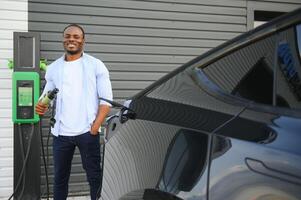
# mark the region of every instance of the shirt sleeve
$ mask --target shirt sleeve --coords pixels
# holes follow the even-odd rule
[[[112,101],[113,99],[112,88],[110,79],[109,74],[109,72],[105,66],[101,61],[97,67],[97,88],[98,96],[102,98],[107,99]],[[99,104],[102,105],[107,105],[111,106],[111,104],[103,100],[100,100]]]
[[[42,93],[39,99],[40,101],[48,92],[49,91],[55,89],[55,85],[52,79],[51,72],[50,70],[47,70],[45,76],[46,83]]]

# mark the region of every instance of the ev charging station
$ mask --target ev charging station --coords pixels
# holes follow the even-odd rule
[[[14,192],[10,198],[28,200],[40,199],[40,161],[41,141],[39,117],[35,112],[35,105],[37,104],[40,94],[40,36],[38,33],[14,32],[14,48],[13,69],[12,104],[12,115],[14,126]]]

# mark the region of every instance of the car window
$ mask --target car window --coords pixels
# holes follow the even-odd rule
[[[240,81],[232,92],[232,94],[260,103],[272,105],[273,103],[273,72],[271,68],[264,57],[261,57],[250,69],[244,77]]]
[[[205,74],[224,91],[243,98],[259,103],[273,105],[273,65],[275,54],[275,45],[276,35],[271,36],[250,44],[244,47],[239,49],[209,65],[203,69]]]
[[[227,93],[261,104],[281,107],[294,108],[301,108],[301,80],[300,57],[301,35],[301,29],[299,25],[273,34],[249,44],[227,55],[208,65],[202,69],[206,76],[220,88]]]

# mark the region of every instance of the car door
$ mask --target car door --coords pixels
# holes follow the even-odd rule
[[[258,118],[250,121],[253,126],[258,126],[258,128],[247,129],[246,122],[242,125],[240,119],[238,119],[229,124],[225,129],[221,129],[215,137],[213,141],[211,162],[210,166],[209,197],[210,200],[224,199],[234,200],[243,199],[249,200],[258,199],[270,200],[268,199],[296,200],[301,198],[300,187],[301,189],[301,173],[300,138],[301,122],[300,118],[284,116],[273,116],[269,123],[264,122],[259,122]],[[267,137],[252,141],[248,141],[247,138],[243,139],[236,139],[232,137],[228,137],[223,135],[257,134],[260,132]],[[221,155],[217,156],[215,155],[220,152],[221,144],[228,142],[231,147]],[[263,113],[254,113],[252,110],[252,115],[260,115],[262,118]],[[245,111],[242,116],[250,114],[249,111]]]

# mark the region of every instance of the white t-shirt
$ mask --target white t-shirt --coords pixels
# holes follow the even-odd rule
[[[81,61],[83,72],[83,81],[76,80],[71,84],[80,84],[80,86],[73,87],[77,90],[82,87],[82,97],[78,98],[81,102],[85,104],[85,113],[80,113],[80,117],[83,117],[82,114],[86,114],[88,119],[88,123],[92,125],[97,115],[99,105],[111,105],[104,100],[100,100],[99,97],[110,100],[114,100],[113,99],[112,89],[108,70],[102,61],[83,52],[83,54],[81,58],[82,62]],[[64,93],[69,90],[63,91],[63,79],[65,79],[64,72],[65,54],[58,59],[51,63],[48,67],[45,75],[46,83],[41,98],[49,91],[55,88],[60,89],[57,95],[56,106],[56,112],[54,117],[56,121],[55,125],[51,129],[51,131],[54,136],[58,136],[62,132],[61,128],[62,124],[61,122],[62,114],[63,113],[67,115],[63,121],[69,121],[68,117],[74,113],[73,108],[71,114],[64,111],[62,113],[62,98]],[[72,95],[71,99],[67,100],[67,102],[75,101],[76,99],[73,94],[75,91],[69,91]],[[74,71],[73,69],[69,72],[74,76]],[[68,78],[72,78],[73,77],[68,77],[70,74],[65,71],[66,74]]]
[[[83,70],[82,57],[74,61],[64,62],[63,69],[62,92],[62,106],[60,122],[61,124],[60,135],[69,136],[74,136],[82,134],[90,130],[90,126],[87,118],[87,114],[86,107],[83,103]]]

